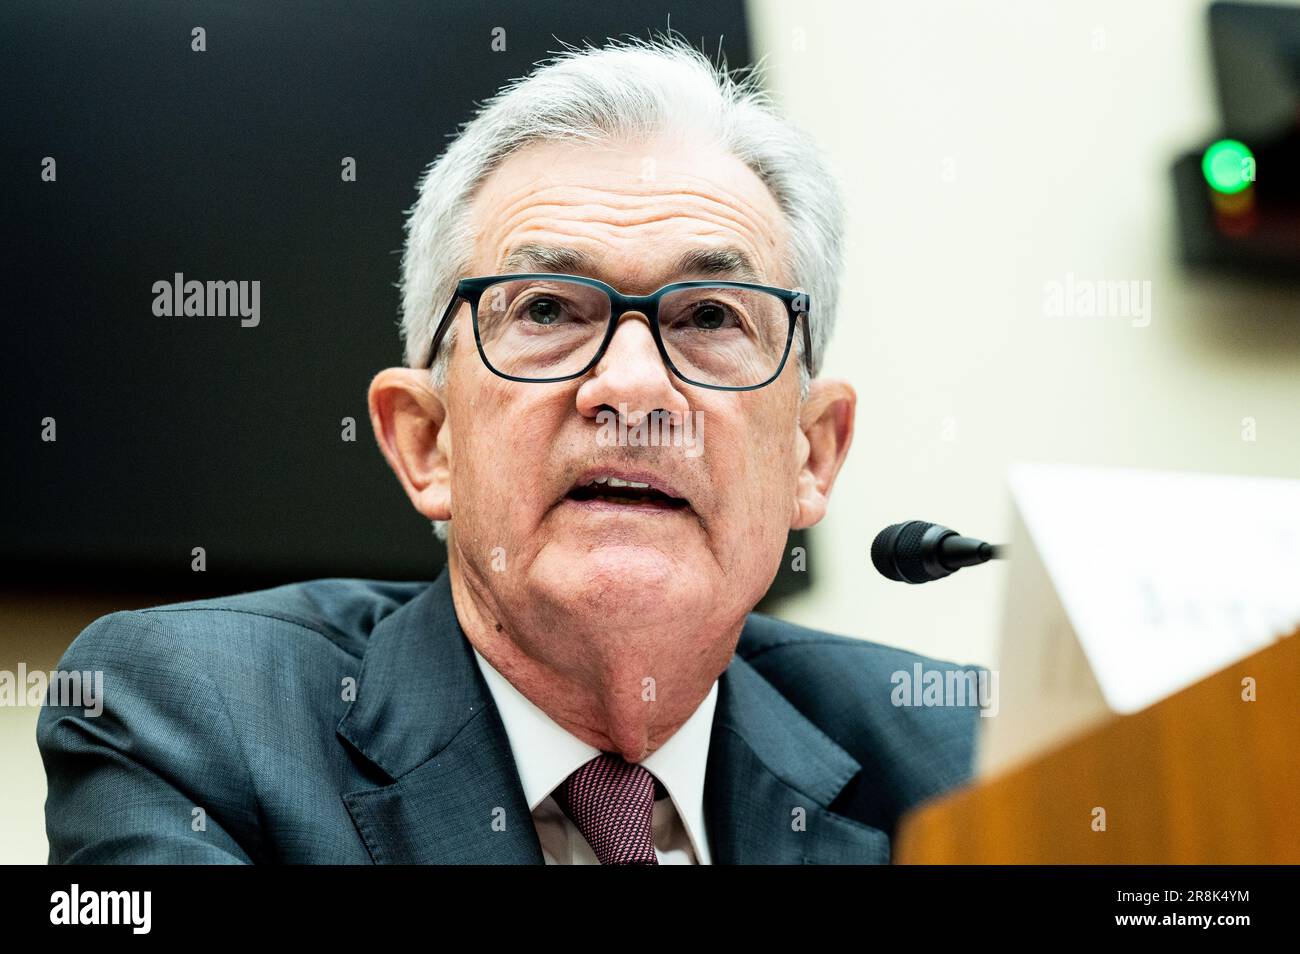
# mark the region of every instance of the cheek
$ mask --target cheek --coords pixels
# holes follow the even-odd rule
[[[472,523],[476,529],[513,537],[513,524],[534,519],[553,482],[547,481],[549,452],[558,424],[554,403],[529,399],[546,397],[541,393],[520,392],[523,386],[493,379],[473,382],[462,393],[473,394],[473,400],[452,402],[452,515],[463,524]]]
[[[466,375],[463,379],[450,382],[449,389],[456,395],[475,395],[472,401],[464,397],[453,398],[449,412],[452,431],[452,457],[451,464],[452,510],[458,531],[463,534],[471,523],[482,525],[477,516],[499,509],[499,501],[494,497],[511,484],[511,476],[503,471],[503,461],[511,459],[492,450],[510,436],[500,425],[507,419],[503,412],[503,397],[497,389],[488,387]]]
[[[791,417],[786,414],[769,413],[733,420],[730,427],[717,426],[720,447],[723,451],[716,477],[719,486],[728,488],[724,506],[731,531],[758,544],[769,538],[783,542],[787,532],[795,485],[794,448],[795,428]],[[775,421],[780,423],[761,425],[757,421]]]

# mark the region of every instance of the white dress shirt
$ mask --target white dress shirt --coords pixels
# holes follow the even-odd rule
[[[563,812],[550,794],[579,767],[600,754],[600,750],[575,737],[524,696],[475,650],[474,654],[502,719],[546,864],[598,864],[595,854],[571,820]],[[704,780],[718,686],[715,680],[703,702],[670,739],[640,763],[658,779],[669,796],[655,801],[653,813],[653,841],[659,864],[710,864],[710,858],[704,816]]]

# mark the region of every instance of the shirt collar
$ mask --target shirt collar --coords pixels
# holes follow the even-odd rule
[[[524,696],[474,649],[474,655],[499,713],[510,744],[526,802],[531,813],[575,770],[599,754],[600,750],[575,737]],[[707,865],[710,860],[704,817],[704,781],[718,687],[716,679],[703,701],[683,725],[662,745],[640,763],[662,783],[685,827],[699,862]]]

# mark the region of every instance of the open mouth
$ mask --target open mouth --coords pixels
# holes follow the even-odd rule
[[[619,507],[658,509],[681,509],[689,505],[686,499],[669,495],[645,482],[627,480],[611,476],[602,475],[594,478],[589,482],[576,486],[566,495],[566,499],[582,503],[610,504]]]

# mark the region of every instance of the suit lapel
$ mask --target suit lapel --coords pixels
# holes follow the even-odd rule
[[[502,722],[456,618],[446,570],[424,592],[376,625],[363,661],[356,698],[337,727],[338,736],[373,767],[376,784],[343,794],[342,799],[375,863],[542,863],[543,858]],[[829,811],[828,807],[860,769],[859,764],[800,713],[738,654],[721,677],[706,771],[705,812],[714,864],[887,863],[890,841],[885,833]]]
[[[446,570],[424,592],[377,624],[364,657],[355,700],[339,723],[337,734],[377,769],[378,784],[344,794],[342,799],[375,863],[541,863],[543,858],[501,720],[456,619]]]
[[[848,782],[862,770],[857,762],[797,710],[749,664],[737,654],[721,678],[706,773],[705,798],[710,842],[715,864],[837,864],[888,863],[890,841],[884,832],[828,810]]]

